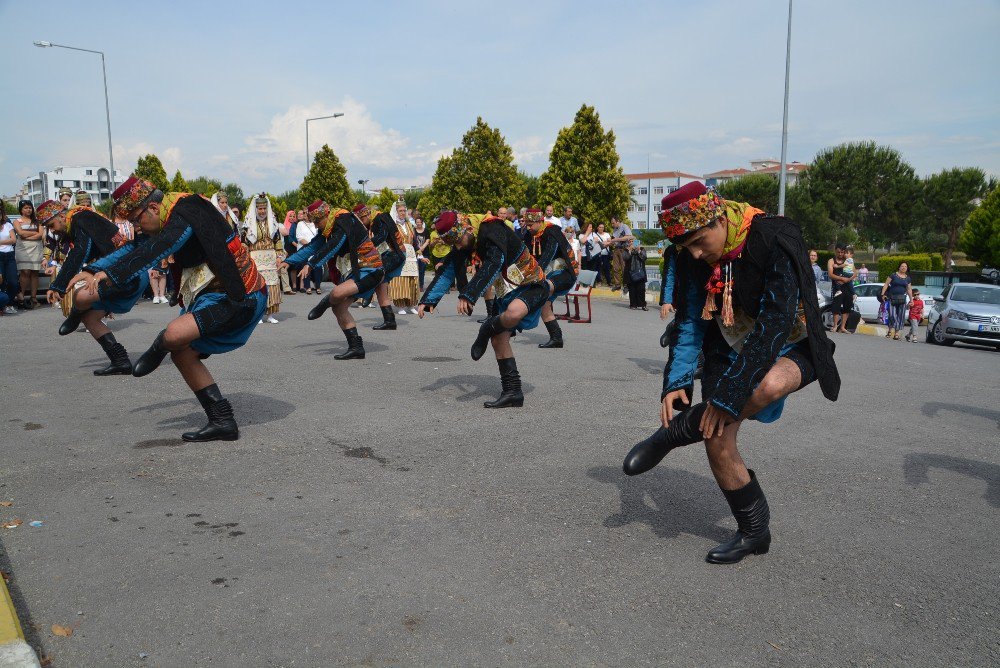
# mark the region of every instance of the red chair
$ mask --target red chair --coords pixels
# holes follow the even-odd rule
[[[597,272],[590,270],[579,271],[577,284],[564,297],[566,309],[565,314],[556,314],[556,318],[573,323],[592,323],[591,293],[597,277]],[[580,301],[582,297],[586,300],[586,318],[581,318],[580,307]],[[573,301],[573,314],[570,313],[570,301],[571,297]]]

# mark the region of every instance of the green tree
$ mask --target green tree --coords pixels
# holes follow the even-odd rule
[[[352,189],[352,197],[350,201],[355,204],[359,203],[364,204],[368,204],[372,199],[370,195],[366,192],[360,188]]]
[[[629,183],[620,165],[613,130],[604,131],[599,116],[594,107],[583,104],[576,114],[572,126],[560,129],[550,155],[550,167],[539,178],[537,199],[544,205],[553,204],[557,212],[566,206],[573,206],[575,215],[582,221],[595,222],[608,221],[612,216],[625,217],[631,197]]]
[[[1000,189],[994,189],[969,216],[960,237],[959,246],[966,254],[968,258],[977,261],[983,266],[1000,267]]]
[[[770,214],[778,214],[779,180],[770,174],[751,174],[723,182],[716,188],[718,195],[724,199],[748,203]]]
[[[832,220],[823,204],[810,198],[805,188],[801,187],[802,181],[798,184],[788,189],[786,193],[786,214],[801,227],[806,245],[816,249],[830,249],[837,240],[852,243],[857,240],[857,235],[851,229],[841,228]]]
[[[408,208],[417,210],[419,203],[424,191],[424,188],[418,188],[405,191],[403,197]]]
[[[171,192],[191,192],[189,184],[183,177],[179,169],[177,170],[169,186]]]
[[[311,166],[299,189],[301,199],[308,204],[318,199],[322,199],[333,208],[342,207],[348,207],[353,200],[353,194],[346,178],[346,169],[332,149],[325,143],[320,150],[316,153]]]
[[[200,176],[188,181],[189,192],[210,197],[214,194],[222,189],[222,185],[221,181],[204,176]]]
[[[837,228],[836,239],[845,240],[852,234],[843,234],[848,230],[864,241],[877,246],[883,246],[902,239],[913,222],[914,207],[920,196],[920,182],[911,166],[904,161],[898,151],[890,147],[879,146],[872,141],[842,144],[819,152],[809,170],[796,186],[800,191],[800,204],[813,211],[819,204]]]
[[[164,168],[159,158],[154,154],[150,154],[139,157],[137,164],[133,174],[138,178],[150,181],[159,189],[163,191],[168,191],[171,186]]]
[[[241,218],[245,217],[246,212],[245,207],[247,203],[247,199],[241,187],[234,183],[227,183],[220,189],[226,193],[230,208],[234,207],[239,209]]]
[[[512,150],[499,130],[492,128],[479,117],[473,127],[463,136],[461,144],[448,156],[442,157],[439,161],[430,188],[423,193],[419,202],[420,211],[429,220],[443,208],[451,208],[467,213],[483,213],[496,210],[507,203],[523,201],[524,186],[513,163]]]
[[[525,195],[522,202],[514,202],[510,204],[518,208],[524,207],[531,208],[541,207],[541,203],[539,200],[539,184],[540,178],[534,175],[530,175],[520,170],[518,174],[525,187]]]
[[[978,168],[952,168],[933,175],[924,180],[922,203],[925,211],[924,220],[929,239],[929,250],[943,250],[944,266],[949,266],[963,228],[970,215],[976,208],[976,203],[986,196],[988,185],[984,172]]]
[[[398,199],[398,196],[394,193],[388,187],[384,187],[377,195],[369,200],[368,204],[376,206],[382,211],[388,212],[391,207],[393,207]]]

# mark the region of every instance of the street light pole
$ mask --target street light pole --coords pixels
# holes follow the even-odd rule
[[[789,0],[788,11],[788,19],[786,45],[786,58],[783,119],[779,185],[778,215],[784,215],[787,177],[787,161],[788,112],[789,94],[791,33],[792,25],[792,0]]]
[[[309,140],[309,121],[341,117],[345,114],[341,112],[338,112],[331,115],[306,119],[306,171],[308,174],[310,161]]]
[[[369,179],[361,179],[357,181],[359,182],[358,183],[361,187],[362,194],[366,194],[366,184],[371,180]]]
[[[115,188],[115,173],[112,140],[110,117],[110,109],[106,73],[105,54],[101,51],[87,49],[57,44],[46,41],[33,41],[35,46],[41,48],[61,48],[91,53],[99,54],[101,58],[106,108],[107,132],[110,168],[109,185],[109,199]]]

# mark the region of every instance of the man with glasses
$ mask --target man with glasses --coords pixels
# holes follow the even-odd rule
[[[203,360],[211,355],[236,350],[245,344],[268,306],[265,284],[238,235],[207,198],[185,193],[163,193],[151,183],[132,176],[113,192],[114,213],[131,221],[148,236],[144,241],[124,247],[84,267],[70,282],[85,281],[85,290],[96,294],[104,283],[121,288],[172,254],[182,273],[179,291],[184,310],[156,338],[153,344],[133,365],[133,376],[140,377],[149,374],[169,355],[183,378],[200,402],[208,417],[208,424],[201,430],[183,433],[184,441],[237,440],[239,432],[230,402],[222,396]]]

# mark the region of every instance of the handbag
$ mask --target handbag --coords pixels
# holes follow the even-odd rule
[[[907,299],[905,294],[896,294],[892,295],[889,295],[890,301],[892,305],[897,307],[905,304]]]

